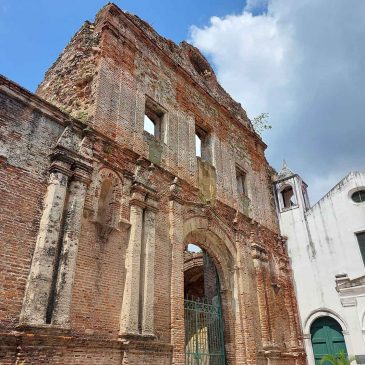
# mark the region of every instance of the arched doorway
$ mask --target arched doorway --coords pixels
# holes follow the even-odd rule
[[[347,351],[344,338],[340,324],[334,319],[330,317],[326,316],[327,317],[321,317],[315,320],[311,326],[310,332],[314,356],[315,360],[315,365],[320,364],[320,361],[324,355],[328,354],[336,356],[340,351],[344,351],[347,355]]]
[[[220,292],[221,291],[218,273],[214,263],[207,252],[196,245],[189,244],[184,254],[184,311],[185,333],[185,365],[225,365],[224,326],[223,322],[222,303]]]

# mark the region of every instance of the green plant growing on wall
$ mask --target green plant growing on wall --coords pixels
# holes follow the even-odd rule
[[[82,121],[82,122],[86,122],[88,119],[88,113],[85,111],[79,111],[77,114],[76,118]]]
[[[343,352],[345,351],[340,351],[338,354],[338,356],[330,355],[324,355],[321,360],[320,363],[320,365],[330,365],[328,364],[335,365],[350,365],[355,359],[354,357],[350,357],[350,358]]]
[[[251,122],[256,132],[260,135],[261,135],[264,130],[267,130],[272,128],[272,126],[268,123],[269,113],[261,113],[261,114],[253,118]]]

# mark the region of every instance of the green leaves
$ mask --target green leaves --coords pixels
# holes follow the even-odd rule
[[[320,363],[320,365],[350,365],[353,360],[354,362],[355,358],[353,357],[348,358],[346,354],[341,350],[338,354],[337,356],[331,355],[324,355],[321,360]]]
[[[264,130],[271,129],[272,127],[268,122],[267,120],[269,116],[269,114],[267,113],[262,113],[256,117],[251,121],[254,128],[256,132],[260,135]]]

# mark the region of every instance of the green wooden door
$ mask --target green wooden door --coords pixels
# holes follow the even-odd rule
[[[311,336],[313,349],[315,360],[315,364],[319,365],[322,357],[327,354],[336,355],[342,350],[347,354],[346,346],[342,332],[342,328],[337,321],[330,317],[321,317],[314,322],[311,327]]]

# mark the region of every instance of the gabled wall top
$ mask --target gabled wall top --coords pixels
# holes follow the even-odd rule
[[[207,60],[197,48],[184,41],[178,45],[172,41],[161,36],[146,22],[137,16],[123,11],[115,4],[109,3],[98,12],[95,21],[96,28],[111,27],[120,37],[125,37],[128,43],[128,32],[132,31],[149,43],[149,46],[160,52],[176,69],[190,77],[195,86],[199,87],[212,97],[217,103],[226,108],[233,118],[248,128],[255,136],[262,145],[266,146],[259,135],[254,130],[250,121],[240,103],[236,102],[224,89],[219,83],[213,69]],[[124,21],[128,20],[128,24]],[[137,48],[139,46],[134,44]]]

